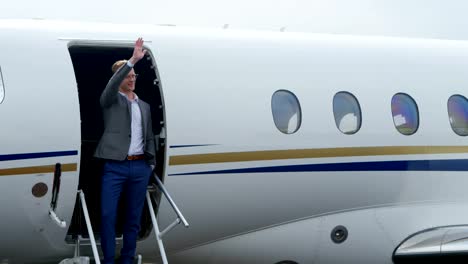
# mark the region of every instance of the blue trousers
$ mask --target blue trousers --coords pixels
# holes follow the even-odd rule
[[[135,255],[137,235],[140,229],[140,221],[146,195],[146,190],[152,170],[145,160],[136,160],[130,161],[126,160],[124,161],[106,161],[104,168],[102,179],[101,202],[101,247],[103,252],[105,264],[113,264],[115,256],[115,228],[118,203],[121,193],[125,191],[125,215],[123,233],[123,246],[121,250],[121,264],[132,263]]]

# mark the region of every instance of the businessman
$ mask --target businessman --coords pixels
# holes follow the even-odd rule
[[[155,150],[150,109],[149,105],[138,97],[134,92],[137,75],[132,67],[145,56],[146,52],[143,48],[144,40],[140,37],[135,44],[132,57],[128,60],[116,61],[112,67],[113,74],[102,94],[100,99],[104,120],[104,132],[95,151],[95,156],[105,160],[102,178],[101,203],[101,215],[102,219],[101,234],[101,246],[104,256],[104,264],[114,263],[115,251],[115,227],[118,203],[121,193],[125,191],[125,214],[123,234],[123,245],[120,258],[122,264],[132,264],[135,254],[137,237],[140,227],[140,220],[144,204],[147,185],[155,163]]]

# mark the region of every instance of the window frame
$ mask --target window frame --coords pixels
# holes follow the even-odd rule
[[[2,69],[0,65],[0,90],[1,94],[0,99],[0,104],[2,104],[5,98],[5,88],[3,76]]]
[[[362,109],[359,101],[355,95],[350,92],[346,91],[339,91],[333,96],[332,105],[333,116],[334,118],[335,124],[337,128],[342,134],[347,135],[353,135],[360,131],[360,130],[362,126]],[[339,124],[337,122],[335,111],[335,99],[338,94],[345,94],[349,96],[354,99],[354,100],[357,104],[357,107],[359,111],[359,119],[358,126],[354,132],[348,133],[343,131],[339,128]]]
[[[468,136],[468,132],[465,134],[460,134],[456,131],[455,130],[453,125],[451,121],[451,117],[449,109],[450,109],[449,106],[450,100],[455,97],[458,97],[465,100],[466,101],[468,105],[468,99],[464,96],[460,94],[454,94],[450,96],[447,101],[447,111],[449,124],[452,130],[455,134],[459,136],[464,137]]]
[[[415,134],[419,131],[420,123],[420,114],[419,107],[416,101],[413,97],[406,93],[400,92],[398,92],[392,96],[390,103],[390,109],[392,121],[396,130],[402,135],[406,136],[410,136]],[[417,125],[413,132],[408,134],[407,133],[403,133],[398,127],[395,122],[393,110],[393,99],[398,95],[402,95],[411,100],[414,104],[416,111]]]
[[[272,95],[270,102],[270,107],[272,115],[273,123],[274,123],[277,130],[286,135],[290,135],[294,134],[299,131],[302,125],[302,108],[299,100],[297,96],[291,91],[284,89],[280,89],[275,91]],[[289,133],[282,131],[279,127],[276,121],[275,115],[273,110],[273,98],[274,100],[276,94],[280,92],[283,92],[293,96],[292,97],[296,100],[298,112],[299,113],[297,126],[295,130]]]

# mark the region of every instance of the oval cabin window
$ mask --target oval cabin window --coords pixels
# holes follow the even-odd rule
[[[458,95],[454,95],[449,98],[448,103],[448,112],[450,124],[453,130],[457,135],[464,136],[468,136],[468,102],[465,96]]]
[[[284,90],[278,90],[273,94],[271,102],[272,113],[274,122],[279,131],[286,134],[291,134],[296,132],[300,128],[301,122],[301,108],[298,100],[296,96],[292,93],[288,91]]]
[[[391,103],[391,107],[394,125],[399,132],[404,135],[410,135],[414,134],[417,130],[419,126],[419,115],[418,108],[416,103],[412,97],[406,94],[402,93],[398,93],[393,96]]]
[[[333,110],[335,121],[336,126],[342,133],[350,135],[355,133],[360,130],[361,124],[361,109],[358,101],[355,96],[348,92],[338,92],[333,99]]]
[[[0,69],[0,105],[3,101],[5,96],[4,85],[2,73],[1,67]]]

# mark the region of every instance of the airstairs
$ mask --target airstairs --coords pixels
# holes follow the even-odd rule
[[[150,194],[150,191],[147,191],[146,195],[147,203],[148,204],[152,222],[159,249],[163,263],[164,264],[168,263],[162,239],[164,235],[171,231],[175,227],[181,223],[188,229],[189,225],[185,218],[180,211],[167,190],[156,174],[153,174],[155,181],[156,179],[157,186],[162,193],[170,204],[177,215],[177,218],[168,226],[160,233],[159,228],[154,211]]]
[[[169,193],[160,180],[154,172],[153,175],[157,186],[148,186],[146,194],[146,198],[153,226],[157,244],[163,264],[168,264],[168,262],[162,238],[174,228],[181,223],[186,227],[190,227],[188,223],[173,200]],[[89,236],[89,238],[84,238],[80,235],[77,236],[75,247],[74,257],[62,260],[59,264],[89,264],[91,263],[100,264],[101,261],[97,247],[97,244],[93,231],[89,215],[84,192],[80,189],[78,192],[80,204],[85,218],[86,226]],[[151,193],[157,192],[159,190],[164,195],[178,217],[162,231],[160,231],[157,221],[153,205],[153,203],[157,203],[151,198]],[[80,248],[86,245],[90,245],[92,249],[93,257],[91,260],[89,256],[81,256]],[[142,262],[142,255],[137,255],[135,261],[136,263],[141,264]],[[63,228],[67,225],[63,221],[58,225]],[[56,214],[50,216],[58,223],[60,222],[52,217]]]

